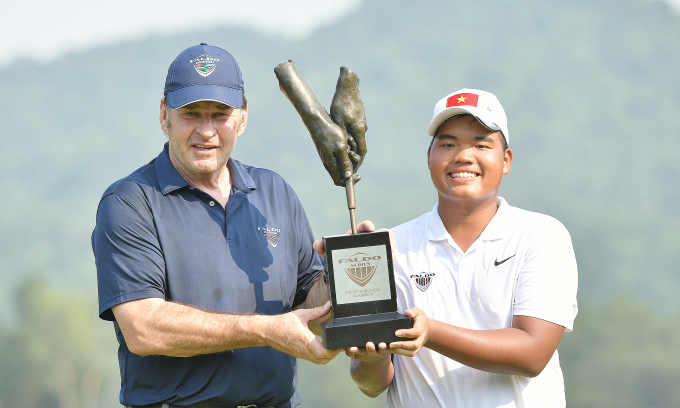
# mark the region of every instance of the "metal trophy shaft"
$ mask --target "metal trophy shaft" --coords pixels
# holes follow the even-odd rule
[[[351,172],[346,171],[344,175],[346,180],[345,187],[348,207],[350,215],[351,231],[352,234],[356,234],[357,230],[355,213],[356,205],[356,201],[354,187],[354,181]]]

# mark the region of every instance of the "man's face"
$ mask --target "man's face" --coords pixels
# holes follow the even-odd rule
[[[184,177],[195,181],[218,175],[224,168],[234,148],[236,140],[244,131],[247,121],[247,109],[236,109],[220,103],[211,101],[199,101],[177,109],[167,109],[161,101],[160,116],[161,127],[169,139],[169,152],[172,163]]]
[[[437,130],[433,144],[428,150],[428,166],[430,170],[432,180],[439,194],[441,206],[442,199],[454,203],[468,202],[472,203],[495,199],[503,176],[509,172],[512,164],[513,155],[510,149],[504,151],[500,137],[500,131],[490,131],[470,115],[452,117],[445,121]]]

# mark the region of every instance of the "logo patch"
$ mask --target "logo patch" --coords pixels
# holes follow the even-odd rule
[[[410,276],[417,288],[424,292],[429,288],[435,275],[435,273],[422,272],[422,273]]]
[[[352,281],[362,287],[364,287],[373,277],[377,269],[378,263],[377,261],[381,259],[381,256],[373,256],[360,252],[359,252],[346,259],[342,259],[338,260],[338,264],[344,264],[343,267],[345,271]]]
[[[470,106],[477,107],[479,95],[472,93],[461,93],[452,96],[447,99],[446,107],[459,106]]]
[[[219,62],[219,59],[212,57],[207,54],[203,54],[195,59],[189,61],[193,63],[195,69],[201,76],[206,77],[210,75],[216,68],[216,62]]]
[[[497,258],[494,262],[494,266],[498,267],[500,265],[512,258],[517,254],[515,254],[501,261],[498,261]]]
[[[280,229],[270,225],[264,225],[266,226],[258,227],[258,229],[263,235],[272,247],[277,247],[278,243],[278,239],[280,231]]]

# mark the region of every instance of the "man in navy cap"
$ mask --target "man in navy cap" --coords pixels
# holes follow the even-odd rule
[[[99,204],[92,244],[97,266],[100,318],[113,321],[118,341],[121,378],[120,403],[127,407],[259,407],[266,406],[289,407],[298,405],[301,399],[296,387],[296,357],[324,365],[339,353],[325,349],[308,327],[328,313],[327,292],[322,276],[323,262],[312,248],[313,236],[305,212],[290,186],[277,173],[243,164],[230,157],[237,139],[244,133],[248,116],[243,80],[236,60],[224,49],[203,44],[185,49],[170,66],[160,107],[160,126],[169,139],[159,157],[108,187]]]

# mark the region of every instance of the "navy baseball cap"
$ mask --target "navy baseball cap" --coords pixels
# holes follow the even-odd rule
[[[164,95],[167,95],[169,108],[176,109],[196,101],[213,101],[220,102],[235,108],[241,108],[244,89],[244,85],[240,69],[237,62],[230,53],[218,47],[210,46],[205,43],[185,49],[172,63],[169,68],[165,84]]]

